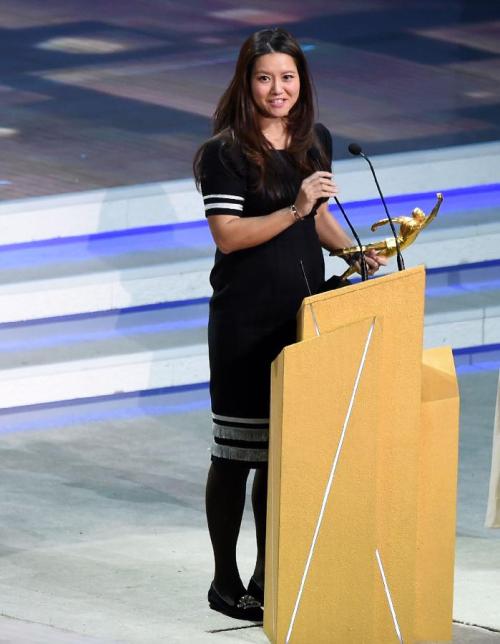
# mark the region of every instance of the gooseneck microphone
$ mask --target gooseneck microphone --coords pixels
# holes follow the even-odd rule
[[[354,227],[350,221],[342,205],[335,195],[334,199],[351,231],[358,245],[360,251],[358,255],[361,272],[361,277],[362,281],[366,281],[368,278],[368,271],[366,261],[364,254],[362,250],[363,248],[359,237]]]
[[[405,269],[404,261],[401,252],[397,235],[392,218],[390,215],[373,166],[369,158],[363,152],[361,146],[357,143],[351,143],[348,147],[349,152],[353,155],[363,157],[369,165],[387,216],[395,241],[397,256],[397,261],[399,272]]]
[[[368,271],[365,257],[363,253],[363,248],[359,237],[347,215],[342,205],[335,195],[334,200],[339,208],[357,243],[359,248],[358,259],[360,267],[360,273],[362,281],[366,281],[368,278]],[[314,147],[313,149],[313,154],[318,163],[318,168],[321,169],[321,161],[318,153]],[[318,201],[317,204],[328,201],[327,197]]]

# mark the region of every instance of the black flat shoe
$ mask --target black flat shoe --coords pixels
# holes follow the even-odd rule
[[[208,592],[208,601],[211,609],[233,618],[257,622],[263,622],[263,612],[259,602],[253,596],[246,594],[235,600],[233,605],[227,602],[221,597],[212,584]]]
[[[252,576],[248,585],[247,593],[256,599],[262,607],[264,604],[264,589],[259,586]]]

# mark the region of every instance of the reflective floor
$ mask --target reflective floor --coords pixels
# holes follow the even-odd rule
[[[87,0],[84,4],[62,0],[46,0],[42,6],[35,0],[3,0],[0,9],[0,136],[3,145],[0,163],[0,197],[8,199],[191,177],[191,161],[196,148],[210,133],[210,120],[218,98],[229,81],[242,40],[254,31],[270,25],[285,26],[299,39],[308,56],[318,93],[319,117],[333,132],[335,158],[347,157],[346,144],[358,139],[371,154],[415,150],[500,139],[500,4],[486,0],[430,0],[423,4],[414,0],[374,0],[289,2],[279,0],[271,4],[253,0],[241,5],[190,0],[182,3],[124,0],[118,12],[112,0]]]
[[[71,631],[74,637],[91,637],[100,642],[183,642],[266,641],[260,629],[231,630],[242,625],[208,610],[205,594],[212,575],[212,560],[202,505],[210,439],[209,401],[206,385],[165,393],[119,397],[1,414],[4,432],[0,438],[0,482],[3,492],[0,508],[2,570],[0,576],[3,615]],[[484,529],[494,408],[498,371],[485,369],[459,376],[462,400],[455,606],[455,619],[500,629],[497,598],[500,587],[500,531]],[[251,515],[247,511],[242,530],[239,560],[244,579],[251,573],[255,551]],[[457,625],[454,642],[500,641],[499,634],[471,631]],[[51,641],[85,642],[81,639],[56,639]],[[9,628],[21,629],[21,625],[9,623]]]

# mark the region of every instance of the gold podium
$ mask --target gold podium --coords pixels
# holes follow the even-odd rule
[[[452,355],[448,348],[422,352],[425,271],[420,267],[304,299],[298,318],[298,342],[285,348],[272,364],[271,417],[264,629],[271,642],[306,644],[384,644],[433,640],[451,641],[458,425],[458,394]]]

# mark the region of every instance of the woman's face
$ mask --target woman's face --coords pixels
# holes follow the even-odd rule
[[[294,58],[288,54],[280,53],[270,53],[257,58],[252,71],[251,88],[253,100],[260,112],[268,118],[281,118],[286,117],[299,98],[300,88],[300,78]]]

